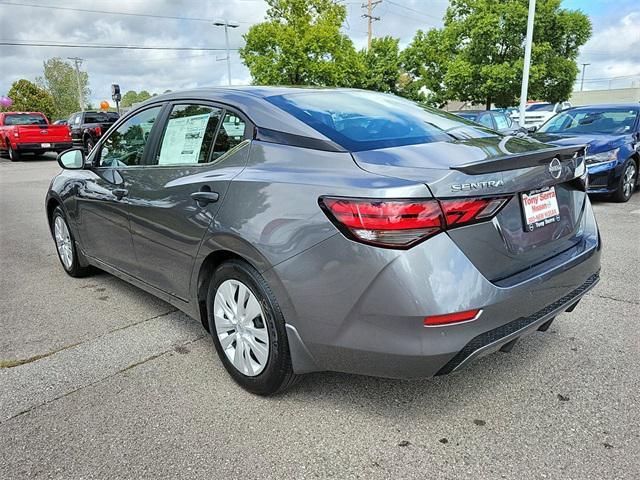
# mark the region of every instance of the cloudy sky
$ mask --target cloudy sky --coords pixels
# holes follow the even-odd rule
[[[243,44],[242,36],[252,24],[263,20],[267,7],[263,0],[113,0],[109,2],[89,0],[0,0],[0,42],[13,42],[118,45],[225,49],[223,28],[212,26],[212,21],[225,19],[239,23],[239,27],[230,31],[230,46],[236,49]],[[32,80],[42,73],[42,63],[46,58],[79,56],[85,59],[82,68],[89,71],[93,105],[110,98],[110,84],[119,83],[124,91],[145,89],[152,92],[201,86],[228,84],[224,51],[129,50],[51,47],[0,46],[0,95],[5,94],[13,81],[23,77]],[[640,0],[563,0],[563,7],[581,10],[590,16],[594,27],[592,38],[582,49],[579,62],[588,63],[584,89],[619,88],[640,85]],[[382,19],[374,24],[374,34],[400,37],[403,46],[408,43],[416,30],[441,26],[447,0],[383,0],[374,13]],[[348,10],[348,17],[343,29],[360,49],[366,42],[366,21],[362,16],[361,1],[344,0]],[[231,55],[233,84],[247,84],[251,79],[234,49]]]

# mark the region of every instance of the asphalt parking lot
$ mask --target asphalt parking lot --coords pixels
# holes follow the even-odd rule
[[[82,279],[69,278],[60,267],[45,221],[43,199],[50,179],[60,169],[51,155],[16,163],[0,158],[0,477],[4,479],[41,478],[278,478],[407,478],[638,479],[640,460],[640,193],[627,204],[594,202],[605,246],[601,282],[571,314],[562,314],[547,333],[537,333],[519,342],[510,354],[499,353],[483,358],[458,374],[421,381],[397,381],[331,373],[309,375],[286,394],[270,398],[255,397],[234,384],[217,359],[212,342],[200,324],[148,294],[105,273]]]

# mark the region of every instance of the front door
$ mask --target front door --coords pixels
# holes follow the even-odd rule
[[[229,183],[243,168],[247,160],[249,142],[244,142],[246,122],[236,114],[211,104],[177,103],[172,105],[162,132],[158,134],[157,146],[145,169],[127,171],[131,230],[138,264],[139,278],[155,287],[187,301],[192,268],[202,239],[221,205]]]
[[[85,253],[113,267],[130,274],[135,274],[137,269],[129,222],[129,189],[127,179],[133,172],[144,169],[143,163],[149,144],[148,140],[156,119],[160,114],[161,106],[156,106],[138,113],[128,119],[108,135],[88,159],[95,165],[91,169],[83,170],[85,177],[78,187],[77,206],[79,231]]]

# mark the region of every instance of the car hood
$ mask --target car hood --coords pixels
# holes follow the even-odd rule
[[[541,133],[535,133],[533,137],[542,142],[560,146],[577,145],[588,145],[588,154],[595,154],[613,149],[630,142],[633,138],[629,135],[574,135],[576,136]]]

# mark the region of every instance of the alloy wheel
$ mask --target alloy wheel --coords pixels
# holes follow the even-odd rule
[[[69,270],[72,268],[73,260],[73,253],[70,234],[65,221],[61,216],[56,216],[54,223],[54,235],[57,249],[61,260],[66,269]]]
[[[627,167],[624,173],[623,182],[623,193],[626,198],[630,197],[635,187],[636,166],[632,161]]]
[[[264,314],[258,300],[251,290],[243,283],[234,279],[229,279],[220,284],[215,294],[213,309],[216,334],[227,358],[238,371],[247,376],[257,376],[265,369],[269,356],[269,334],[264,319]]]

